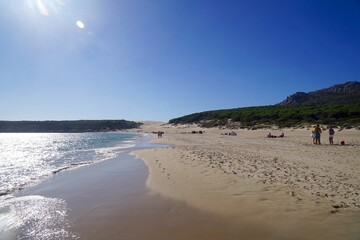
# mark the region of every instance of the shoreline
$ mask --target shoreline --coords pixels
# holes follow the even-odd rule
[[[37,185],[51,177],[64,171],[72,170],[81,167],[89,165],[98,163],[99,162],[108,160],[109,158],[106,157],[102,159],[97,159],[85,160],[78,162],[72,162],[61,165],[55,168],[39,177],[35,177],[31,179],[31,181],[21,184],[23,185],[15,186],[11,189],[7,189],[4,191],[0,191],[0,197],[4,197],[4,199],[7,195],[12,196],[10,195],[15,195],[24,190],[27,188],[30,188]],[[146,142],[147,135],[146,134],[142,134],[131,132],[119,132],[114,131],[110,132],[96,132],[99,133],[111,133],[130,134],[136,136],[136,135],[140,135],[145,139],[141,142]],[[52,133],[45,133],[46,134],[80,134],[97,133],[95,132],[69,133],[54,133],[50,132]],[[33,134],[35,133],[29,133],[25,132],[27,133],[10,133],[13,134]],[[127,147],[124,148],[125,151],[130,152],[129,150],[126,150]],[[37,132],[35,134],[43,134],[43,133]],[[134,141],[139,141],[135,139],[134,139]],[[132,148],[132,146],[129,147]]]
[[[245,236],[249,239],[265,239],[269,234],[279,239],[300,240],[295,237],[287,238],[266,226],[259,227],[255,222],[250,223],[237,218],[225,218],[198,210],[181,201],[172,200],[164,197],[146,186],[146,181],[149,171],[143,160],[137,159],[128,152],[122,154],[116,158],[103,161],[66,171],[60,172],[34,186],[22,190],[18,197],[35,201],[31,206],[23,205],[24,209],[29,212],[33,209],[42,216],[49,217],[46,207],[42,208],[37,207],[37,201],[61,203],[62,209],[53,209],[51,213],[61,217],[62,222],[56,222],[49,227],[58,227],[55,223],[62,223],[66,227],[58,234],[64,234],[65,238],[58,235],[59,239],[85,239],[89,240],[108,239],[132,239],[143,240],[172,239],[176,240],[191,239],[206,239],[210,240],[225,239],[234,240]],[[14,240],[17,236],[15,230],[0,236],[7,240]],[[140,148],[148,146],[148,141],[140,142]],[[42,222],[43,218],[35,219],[35,225],[38,221]],[[36,230],[48,230],[42,228],[42,223]],[[25,229],[19,229],[20,233]]]
[[[325,135],[322,146],[313,146],[310,142],[308,131],[299,129],[295,130],[285,129],[285,138],[267,139],[266,136],[269,130],[235,130],[239,136],[231,136],[221,135],[227,129],[204,129],[197,127],[175,126],[154,123],[143,126],[142,132],[165,131],[163,138],[152,137],[152,142],[171,145],[161,149],[153,149],[135,152],[136,157],[143,159],[148,167],[150,172],[147,182],[148,187],[167,197],[181,201],[200,210],[221,216],[230,217],[246,216],[246,220],[266,224],[270,224],[272,228],[280,230],[279,224],[295,231],[301,229],[318,235],[318,239],[353,239],[357,239],[360,235],[360,223],[360,196],[360,166],[357,160],[360,150],[359,132],[352,130],[344,130],[334,135],[337,143],[342,137],[348,141],[346,146],[337,145],[327,146]],[[187,134],[193,131],[204,131],[204,134]],[[338,229],[331,228],[335,225],[342,226]],[[273,224],[273,218],[277,223]],[[328,236],[327,232],[333,233]]]
[[[178,240],[203,238],[211,240],[224,239],[238,239],[242,237],[249,239],[265,239],[269,234],[277,239],[300,240],[296,237],[285,238],[282,233],[275,232],[270,227],[259,225],[256,221],[250,222],[237,218],[227,218],[204,212],[190,206],[182,201],[178,201],[165,198],[147,187],[145,183],[149,173],[144,161],[137,159],[127,153],[116,158],[77,168],[70,171],[63,171],[30,188],[23,190],[21,196],[36,198],[40,196],[45,199],[65,201],[68,213],[64,213],[68,224],[68,233],[76,239],[107,239],[118,238],[143,240],[170,239]]]

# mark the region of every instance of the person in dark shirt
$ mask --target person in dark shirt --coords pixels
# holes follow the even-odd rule
[[[318,123],[317,126],[315,128],[315,144],[320,145],[321,145],[320,139],[321,135],[322,132],[320,127]]]
[[[335,132],[333,128],[331,127],[330,126],[329,133],[329,141],[330,145],[333,145],[333,140]]]

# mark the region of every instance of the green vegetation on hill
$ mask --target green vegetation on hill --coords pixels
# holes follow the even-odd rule
[[[174,124],[186,124],[197,123],[204,127],[208,127],[223,126],[228,124],[230,119],[230,123],[238,123],[240,127],[248,127],[262,125],[276,125],[282,127],[288,127],[306,124],[311,124],[316,123],[328,125],[345,126],[360,126],[360,103],[350,103],[346,104],[332,104],[312,106],[311,105],[293,106],[284,106],[278,105],[272,106],[250,107],[222,110],[209,111],[192,114],[170,120],[169,123]]]
[[[343,126],[343,127],[350,126],[360,127],[360,83],[356,81],[352,81],[342,84],[338,84],[328,88],[307,93],[302,92],[298,92],[290,96],[279,104],[271,106],[250,107],[222,110],[209,111],[192,114],[170,120],[169,123],[176,124],[186,124],[197,123],[204,127],[225,126],[244,127],[276,125],[282,127],[287,127],[312,124],[316,123],[328,125]]]
[[[135,128],[139,127],[140,123],[135,122],[131,121],[121,120],[79,120],[77,121],[0,121],[0,132],[101,132],[121,130]]]

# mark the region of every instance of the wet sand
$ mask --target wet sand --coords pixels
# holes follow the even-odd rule
[[[146,183],[148,176],[148,170],[144,162],[129,156],[124,155],[119,158],[59,173],[36,186],[23,191],[21,195],[39,195],[47,197],[64,199],[69,210],[68,217],[71,226],[69,230],[74,233],[82,239],[147,239],[151,240],[160,239],[254,239],[301,239],[295,235],[290,237],[274,231],[266,226],[262,226],[255,222],[243,221],[241,217],[224,217],[204,212],[189,206],[184,202],[167,198],[147,188]]]

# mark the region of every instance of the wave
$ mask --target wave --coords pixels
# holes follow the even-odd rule
[[[67,170],[73,168],[82,166],[87,165],[94,163],[94,161],[87,161],[87,162],[71,163],[71,164],[57,169],[52,171],[52,174],[56,174],[62,171]]]

